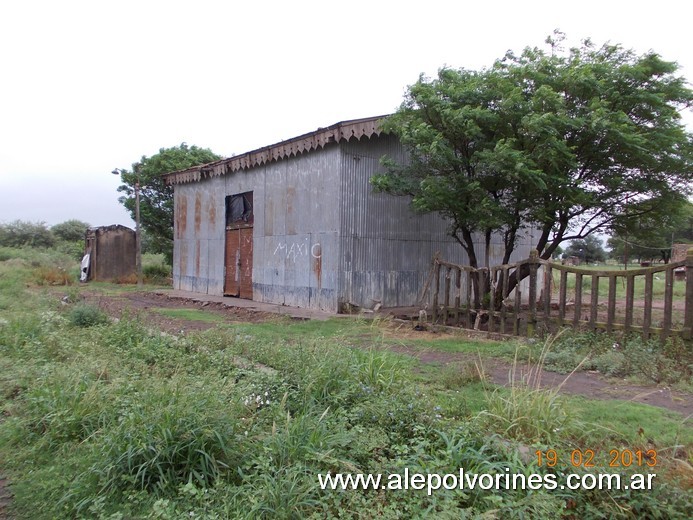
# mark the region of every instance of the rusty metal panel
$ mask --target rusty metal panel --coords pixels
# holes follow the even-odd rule
[[[174,186],[174,245],[173,286],[177,289],[221,295],[223,288],[223,252],[224,234],[224,182],[222,178],[214,178],[191,184]]]
[[[337,181],[341,156],[338,146],[332,145],[308,154],[299,155],[279,162],[266,165],[258,172],[264,181],[264,196],[255,195],[256,218],[261,217],[264,224],[255,223],[254,247],[258,253],[254,255],[254,300],[333,311],[337,310],[336,286],[339,251],[337,237],[339,211]],[[232,189],[238,189],[241,185],[235,185]],[[228,180],[232,183],[233,174]]]
[[[85,252],[90,254],[90,264],[88,276],[88,280],[101,281],[121,280],[136,276],[136,242],[135,231],[122,225],[113,225],[100,227],[90,228],[86,231]]]

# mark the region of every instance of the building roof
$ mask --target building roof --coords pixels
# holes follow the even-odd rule
[[[382,115],[373,117],[340,122],[325,128],[319,128],[315,131],[232,157],[170,173],[163,176],[167,184],[179,184],[199,181],[205,178],[219,176],[294,156],[323,147],[327,144],[355,138],[360,139],[364,136],[368,138],[381,133],[380,123],[386,116]]]

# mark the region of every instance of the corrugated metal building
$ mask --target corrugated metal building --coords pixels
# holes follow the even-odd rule
[[[208,294],[236,296],[266,302],[338,312],[347,304],[371,309],[376,301],[387,307],[415,305],[427,278],[434,253],[439,250],[445,260],[465,264],[466,257],[460,245],[449,236],[447,223],[437,214],[419,215],[412,211],[406,198],[373,192],[368,179],[381,169],[379,161],[384,154],[404,162],[408,157],[396,137],[382,133],[378,125],[382,116],[342,122],[283,142],[227,159],[167,175],[165,180],[173,185],[175,210],[173,274],[173,288]],[[516,250],[514,259],[527,258],[531,242],[528,237]],[[502,247],[492,249],[492,264],[501,260]]]

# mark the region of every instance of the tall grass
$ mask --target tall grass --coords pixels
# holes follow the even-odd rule
[[[528,443],[550,443],[565,435],[566,430],[574,431],[577,422],[570,412],[569,406],[560,394],[560,389],[570,375],[559,386],[548,389],[542,387],[541,378],[546,357],[557,340],[557,336],[551,336],[546,339],[538,358],[535,362],[529,362],[524,368],[516,358],[510,371],[508,389],[498,388],[486,393],[487,410],[481,414],[491,426],[506,437]],[[574,370],[579,369],[579,363]]]
[[[488,384],[463,384],[449,375],[427,383],[416,377],[416,364],[384,351],[382,334],[360,323],[334,321],[322,324],[278,321],[254,325],[232,325],[179,337],[164,335],[131,316],[84,328],[70,318],[79,304],[76,298],[60,304],[60,296],[28,283],[33,268],[30,262],[11,260],[0,263],[8,277],[0,280],[18,294],[0,314],[0,432],[0,461],[12,480],[17,518],[506,518],[557,518],[568,513],[577,518],[633,518],[636,512],[652,516],[658,507],[670,518],[687,518],[686,492],[674,478],[648,494],[584,492],[450,490],[433,493],[372,490],[322,491],[317,487],[317,473],[401,473],[405,471],[455,473],[459,471],[532,473],[545,471],[525,455],[548,445],[563,453],[585,443],[567,404],[554,392],[542,389],[536,368],[546,360],[551,343],[547,343],[538,364],[512,374],[510,388],[490,389]],[[443,391],[449,401],[462,402],[484,396],[486,412],[451,413],[441,398]],[[660,433],[669,423],[659,411],[646,420],[660,422]],[[609,448],[618,447],[619,436],[608,436]]]

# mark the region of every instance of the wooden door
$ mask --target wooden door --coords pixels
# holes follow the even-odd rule
[[[241,227],[243,228],[226,229],[225,274],[224,295],[238,297],[246,299],[252,299],[253,232],[253,227]]]

